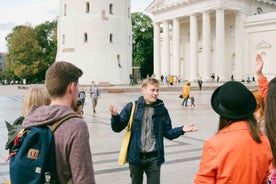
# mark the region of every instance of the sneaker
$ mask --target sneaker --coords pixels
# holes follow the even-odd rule
[[[94,108],[93,113],[96,113],[95,109]]]

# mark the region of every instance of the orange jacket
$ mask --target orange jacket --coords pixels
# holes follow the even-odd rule
[[[208,140],[205,143],[200,164],[200,168],[194,179],[194,184],[224,184],[228,183],[237,184],[260,184],[267,183],[267,179],[269,174],[269,167],[272,161],[272,157],[271,148],[268,140],[265,135],[261,135],[262,143],[256,143],[249,134],[249,130],[245,121],[240,121],[234,123],[220,131]]]

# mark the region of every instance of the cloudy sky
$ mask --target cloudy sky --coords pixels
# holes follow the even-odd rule
[[[46,21],[51,21],[58,16],[59,0],[0,0],[0,52],[7,52],[5,37],[10,33],[15,26],[20,25],[24,25],[29,24],[35,26],[42,23]],[[131,8],[132,12],[139,12],[144,10],[153,0],[131,0]]]

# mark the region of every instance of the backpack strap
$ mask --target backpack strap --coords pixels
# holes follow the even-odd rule
[[[73,113],[75,114],[71,114],[67,115],[61,119],[54,123],[50,125],[48,125],[48,128],[53,132],[65,121],[71,118],[75,118],[73,117],[78,118],[80,118],[77,114]]]

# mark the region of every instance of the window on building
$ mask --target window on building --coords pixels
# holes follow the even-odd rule
[[[64,4],[64,16],[66,16],[67,12],[66,13],[67,9],[67,4]]]
[[[113,4],[109,4],[109,13],[112,14],[113,14]]]
[[[117,57],[118,67],[121,68],[122,68],[120,61],[120,55],[118,53]]]
[[[86,2],[86,13],[89,13],[90,9],[90,5],[89,2]]]
[[[109,34],[109,39],[110,43],[113,43],[113,34]]]
[[[88,37],[87,33],[84,33],[84,43],[87,43],[88,41]]]
[[[65,44],[65,35],[62,35],[62,44]]]

